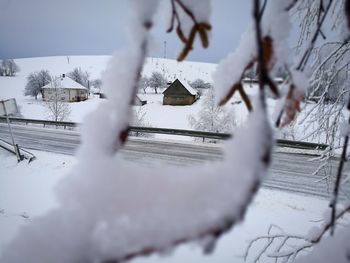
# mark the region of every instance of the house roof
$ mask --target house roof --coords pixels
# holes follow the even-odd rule
[[[86,90],[88,89],[77,82],[70,78],[66,76],[62,76],[55,79],[55,80],[44,86],[41,88],[44,89],[60,88],[67,89],[81,89]],[[55,81],[57,86],[53,85],[53,82]]]
[[[176,82],[177,81],[179,81],[186,90],[192,95],[197,95],[198,93],[197,91],[188,84],[188,82],[182,79],[177,78],[163,93],[163,94],[166,93],[169,88],[171,88],[172,84]]]
[[[180,79],[178,79],[191,94],[192,95],[196,95],[198,94],[197,90],[191,87],[187,81]]]

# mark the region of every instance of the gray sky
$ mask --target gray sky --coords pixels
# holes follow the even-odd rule
[[[127,44],[126,40],[125,27],[128,21],[129,4],[127,0],[0,0],[0,48],[0,59],[7,58],[18,58],[42,56],[69,55],[108,55]],[[195,61],[212,62],[217,62],[237,46],[241,34],[246,29],[251,11],[250,6],[251,1],[243,0],[212,0],[213,6],[211,21],[213,27],[212,38],[209,49],[204,50],[198,45],[187,59]],[[155,21],[156,25],[153,34],[160,49],[149,55],[162,58],[164,53],[163,43],[167,40],[167,58],[175,58],[182,46],[174,33],[169,34],[165,33],[164,21]]]

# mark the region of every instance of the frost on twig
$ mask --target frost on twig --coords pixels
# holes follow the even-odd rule
[[[200,39],[203,48],[207,48],[209,45],[208,31],[212,30],[211,29],[211,25],[206,21],[210,9],[208,0],[196,3],[195,8],[191,8],[191,1],[185,0],[170,0],[172,9],[170,25],[166,32],[172,32],[176,23],[176,32],[179,38],[184,45],[183,49],[176,60],[183,61],[187,56],[192,49],[196,35],[198,35]],[[198,20],[195,10],[200,11],[204,10],[204,17],[199,18],[204,20]],[[187,22],[192,24],[191,28],[192,29],[188,30],[188,25],[183,26]]]
[[[251,240],[248,245],[244,255],[245,261],[253,262],[257,262],[264,257],[268,258],[272,258],[276,260],[276,262],[293,262],[300,253],[305,252],[310,248],[318,244],[325,235],[327,235],[332,227],[332,221],[330,216],[326,216],[323,222],[320,226],[311,228],[309,232],[305,235],[298,235],[287,233],[279,227],[275,225],[270,225],[266,235],[257,237]],[[345,214],[350,212],[350,205],[340,208],[334,219],[339,221]],[[252,253],[253,249],[255,251],[253,257]]]

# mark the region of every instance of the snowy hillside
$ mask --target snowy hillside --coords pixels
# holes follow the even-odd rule
[[[39,95],[37,101],[32,97],[24,96],[24,89],[27,81],[26,79],[29,74],[36,71],[45,70],[49,70],[51,75],[56,76],[72,71],[75,68],[79,68],[89,73],[91,79],[100,78],[107,65],[110,56],[59,56],[55,57],[48,57],[17,59],[15,61],[20,68],[20,72],[14,77],[0,77],[0,99],[16,98],[17,102],[21,109],[21,112],[24,118],[43,119],[47,119],[48,113]],[[143,100],[147,100],[148,104],[142,107],[142,112],[145,113],[145,122],[154,127],[161,127],[185,129],[191,128],[188,122],[189,115],[196,115],[201,107],[202,99],[189,106],[163,106],[162,101],[163,97],[162,94],[154,94],[154,91],[148,88],[147,93],[139,95]],[[193,62],[185,62],[179,63],[175,60],[156,58],[148,58],[144,66],[143,75],[149,76],[155,71],[160,72],[170,81],[180,78],[189,82],[199,78],[206,82],[212,82],[212,74],[215,70],[216,64]],[[68,120],[76,122],[82,122],[84,117],[88,113],[96,108],[98,104],[104,101],[96,97],[91,96],[87,101],[75,103],[70,103],[71,113]],[[243,105],[235,105],[235,111],[238,121],[246,117],[246,112]]]
[[[27,76],[33,72],[43,70],[49,70],[51,75],[56,76],[72,71],[74,68],[78,68],[89,73],[91,80],[101,78],[111,56],[58,56],[54,57],[47,57],[16,59],[15,61],[20,68],[20,72],[14,77],[0,77],[0,99],[16,98],[17,103],[20,107],[23,118],[44,119],[48,119],[48,113],[40,96],[36,100],[32,97],[24,96],[24,90],[27,80]],[[189,123],[189,116],[198,116],[203,104],[203,96],[191,106],[166,106],[162,105],[163,96],[161,91],[157,94],[148,87],[145,95],[141,90],[139,96],[142,100],[147,100],[147,104],[141,107],[134,105],[134,109],[144,115],[144,125],[148,126],[157,127],[183,129],[193,129]],[[206,82],[213,83],[212,75],[215,70],[217,65],[208,63],[192,62],[187,61],[179,63],[175,60],[156,58],[148,58],[144,66],[143,73],[144,76],[150,77],[153,72],[159,72],[170,81],[178,78],[190,82],[199,78]],[[71,112],[67,120],[75,122],[83,122],[85,116],[90,112],[97,108],[97,106],[105,100],[90,95],[89,100],[69,104]],[[296,140],[305,140],[307,134],[311,133],[313,129],[312,125],[308,126],[305,132],[305,125],[297,125],[298,121],[292,126],[282,129],[278,137]],[[239,126],[246,118],[248,113],[238,94],[237,94],[226,104],[225,108],[234,115],[235,123]],[[273,111],[276,101],[272,99],[267,99],[271,117],[275,116],[276,112]],[[256,86],[249,84],[244,84],[247,93],[253,95],[256,91]],[[320,137],[315,137],[307,138],[308,141],[319,142],[324,142],[324,135]],[[298,116],[299,121],[304,118],[307,111],[305,108]],[[306,107],[313,108],[312,103]]]

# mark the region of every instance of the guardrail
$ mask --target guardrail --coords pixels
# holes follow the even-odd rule
[[[16,146],[19,151],[20,157],[19,161],[24,159],[24,158],[28,160],[28,164],[29,163],[36,159],[35,155],[26,150],[25,150],[21,148],[16,144]],[[0,147],[16,155],[16,152],[13,145],[8,142],[4,140],[0,139]]]
[[[25,123],[26,125],[29,124],[39,124],[44,126],[60,126],[65,128],[70,127],[77,127],[79,124],[73,122],[53,121],[47,120],[29,119],[9,117],[10,123]],[[4,117],[0,117],[0,122],[6,122],[6,118]]]
[[[130,126],[129,131],[137,133],[149,133],[158,134],[177,135],[184,136],[195,137],[212,139],[225,140],[231,137],[233,135],[226,133],[219,133],[200,131],[187,130],[177,129],[161,128],[147,127],[142,127]],[[30,119],[14,118],[10,118],[10,123],[33,124],[39,124],[44,126],[57,126],[62,127],[65,129],[68,127],[72,128],[77,127],[81,124],[77,123],[71,122],[60,122],[44,120]],[[308,142],[296,141],[281,139],[277,139],[277,145],[281,147],[286,147],[300,149],[308,149],[313,150],[317,149],[320,150],[324,150],[329,146],[326,144],[320,144]],[[0,122],[6,122],[6,118],[0,116]]]

